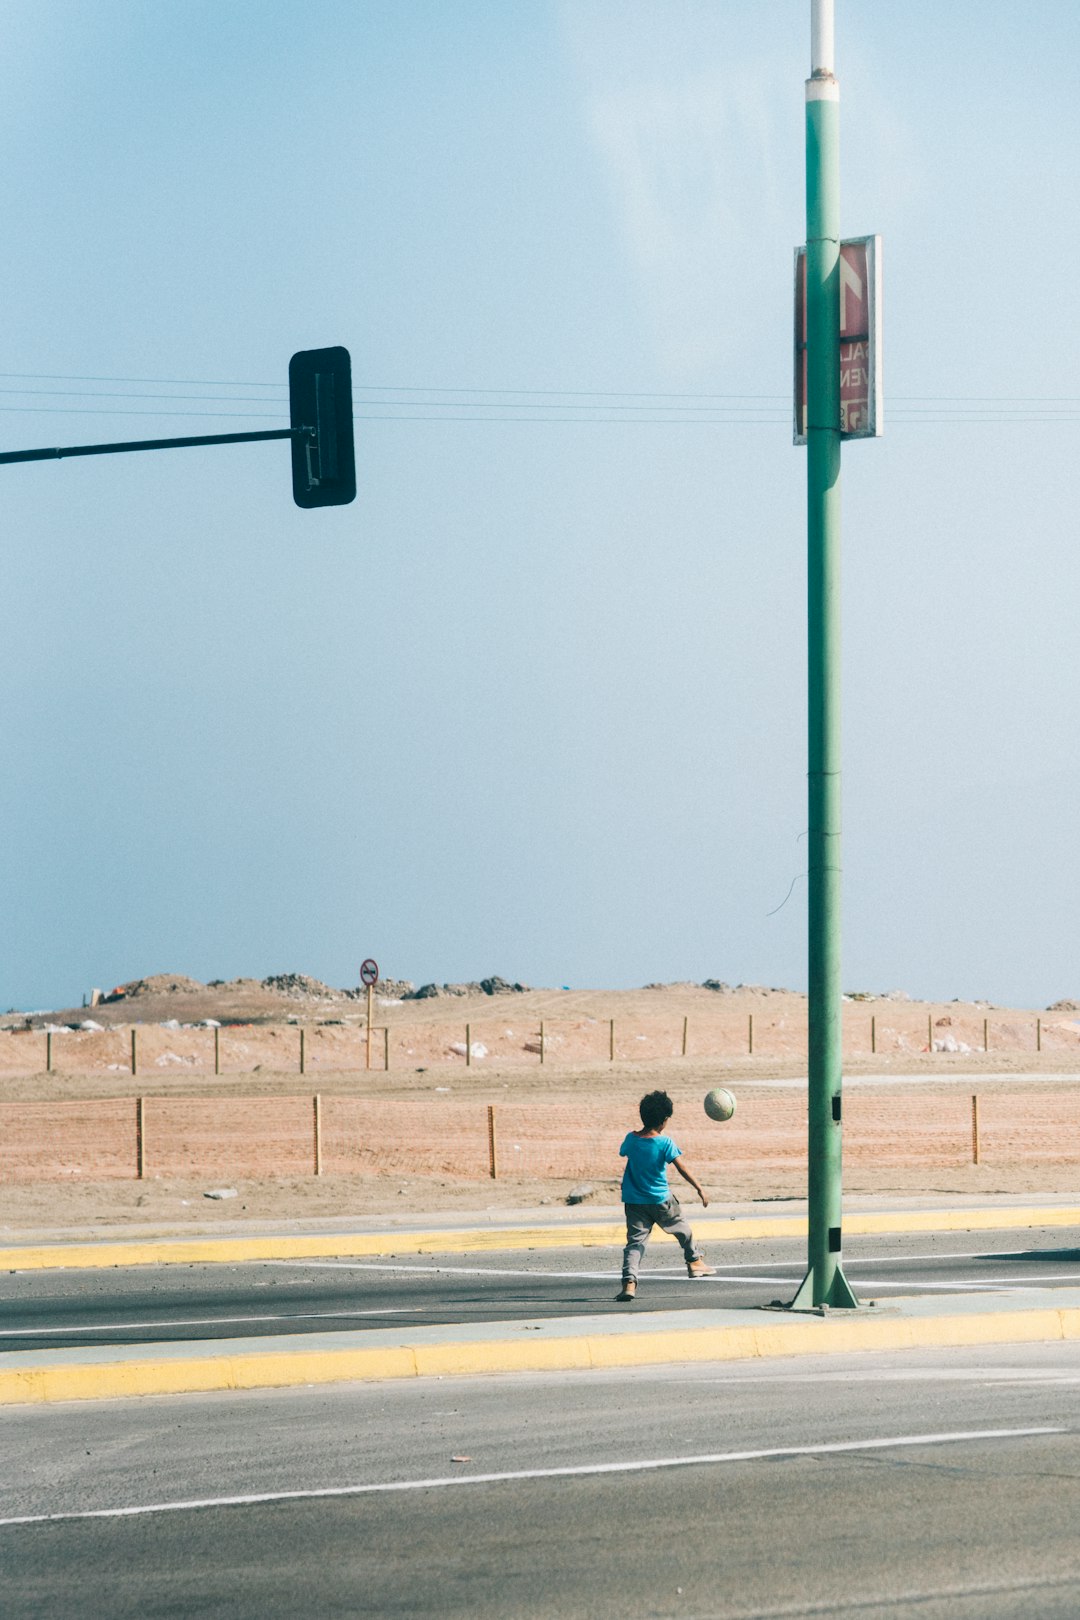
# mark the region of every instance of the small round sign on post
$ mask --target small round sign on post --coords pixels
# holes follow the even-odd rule
[[[360,970],[361,983],[367,988],[366,1069],[371,1070],[372,1043],[373,993],[379,977],[378,963],[373,959],[369,958],[362,963]]]

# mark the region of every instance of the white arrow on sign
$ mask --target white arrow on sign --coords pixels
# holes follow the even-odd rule
[[[857,313],[861,313],[864,294],[864,286],[863,281],[846,258],[841,254],[840,262],[841,330],[850,329],[847,314],[846,296],[849,291],[857,302]]]

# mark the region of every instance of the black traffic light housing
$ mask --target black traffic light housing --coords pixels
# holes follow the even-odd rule
[[[350,355],[343,346],[294,353],[289,366],[289,379],[293,492],[295,503],[305,509],[353,502],[356,490]]]

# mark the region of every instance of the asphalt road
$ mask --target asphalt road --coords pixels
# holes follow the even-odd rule
[[[621,1254],[617,1249],[523,1250],[367,1260],[350,1259],[8,1274],[0,1278],[0,1351],[152,1342],[527,1319],[724,1306],[744,1308],[792,1298],[802,1274],[806,1249],[800,1242],[713,1243],[709,1256],[718,1276],[690,1284],[673,1241],[653,1237],[636,1302],[631,1306],[615,1304]],[[845,1271],[860,1297],[882,1301],[913,1294],[968,1291],[1010,1292],[1080,1283],[1080,1231],[1059,1228],[1028,1232],[924,1234],[852,1239],[844,1254]]]
[[[92,1615],[279,1620],[326,1616],[557,1617],[755,1620],[834,1615],[853,1620],[1040,1620],[1080,1613],[1080,1364],[1075,1347],[1058,1344],[466,1380],[453,1379],[0,1410],[0,1563],[4,1620]]]

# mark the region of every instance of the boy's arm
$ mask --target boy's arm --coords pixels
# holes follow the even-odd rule
[[[672,1165],[684,1179],[697,1191],[703,1207],[708,1207],[709,1199],[692,1173],[685,1164],[684,1159],[680,1156],[671,1161]]]

